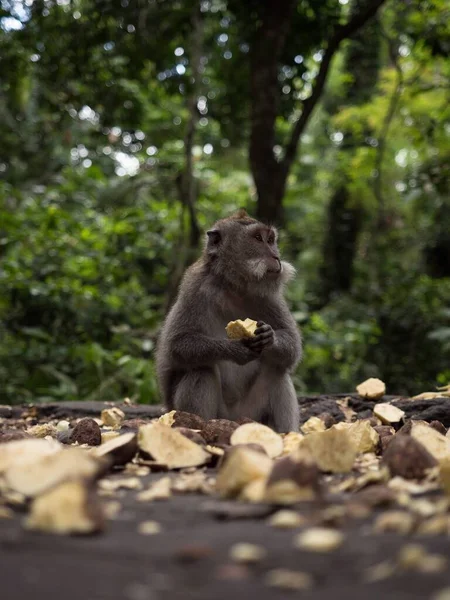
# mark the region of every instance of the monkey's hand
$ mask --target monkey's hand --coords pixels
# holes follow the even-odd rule
[[[265,349],[271,347],[274,343],[274,331],[272,327],[268,324],[262,321],[258,321],[254,336],[249,338],[245,338],[243,341],[246,346],[252,350],[259,353]]]
[[[229,342],[231,350],[232,361],[238,364],[242,366],[260,357],[260,352],[249,347],[247,343],[246,344],[247,339],[235,340]]]

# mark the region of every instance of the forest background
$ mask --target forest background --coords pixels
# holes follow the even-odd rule
[[[287,292],[290,305],[304,336],[305,357],[295,376],[297,392],[348,392],[369,375],[383,378],[390,393],[414,394],[450,381],[450,61],[450,12],[447,0],[116,0],[0,0],[0,402],[130,398],[139,402],[158,402],[154,365],[155,341],[165,313],[172,302],[183,270],[199,255],[205,227],[243,205],[253,215],[281,226],[282,254],[295,265],[299,273]]]

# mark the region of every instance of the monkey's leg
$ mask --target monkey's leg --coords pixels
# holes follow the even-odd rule
[[[181,379],[177,385],[174,395],[173,402],[173,408],[176,410],[184,411],[196,414],[207,420],[214,419],[219,417],[219,409],[222,404],[222,396],[220,378],[220,373],[217,367],[208,367],[189,370]]]
[[[278,432],[283,433],[299,430],[299,409],[298,402],[293,384],[289,375],[285,374],[270,385],[268,404],[268,425]]]

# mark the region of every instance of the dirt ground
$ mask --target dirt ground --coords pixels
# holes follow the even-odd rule
[[[326,553],[307,552],[294,547],[295,530],[279,530],[267,524],[267,517],[276,509],[268,505],[247,505],[198,494],[173,495],[170,499],[147,503],[137,502],[135,490],[119,490],[113,495],[122,508],[101,534],[85,537],[47,535],[25,530],[22,525],[23,514],[16,512],[13,518],[0,518],[0,598],[7,600],[161,600],[169,599],[228,600],[269,599],[295,597],[315,599],[377,600],[382,599],[442,599],[436,592],[449,588],[442,600],[450,599],[450,570],[427,574],[402,568],[380,581],[369,581],[372,567],[381,563],[394,563],[400,549],[409,543],[421,544],[430,552],[450,558],[449,535],[420,536],[416,534],[405,536],[395,533],[373,533],[371,524],[383,507],[377,507],[368,518],[346,520],[340,525],[346,539],[337,551]],[[313,585],[307,591],[289,591],[272,588],[267,583],[267,572],[280,568],[306,572],[312,577]],[[35,419],[99,415],[103,404],[64,403],[40,407]],[[254,565],[234,564],[229,555],[230,547],[239,542],[249,542],[265,548],[267,555]],[[150,418],[161,413],[158,407],[124,407],[127,417]],[[144,535],[138,532],[138,524],[148,520],[157,521],[163,530],[158,535]],[[336,398],[322,397],[301,401],[303,416],[313,413],[306,409],[322,401],[330,408]],[[306,503],[296,505],[295,509],[311,518],[326,506],[327,498],[322,506]],[[17,417],[23,409],[2,407],[0,414],[6,422]],[[141,478],[144,487],[168,473],[152,473]],[[107,476],[111,479],[123,477],[119,472]],[[442,401],[435,403],[437,410],[442,412]],[[362,415],[368,408],[363,404],[359,408]],[[432,408],[429,402],[425,410]]]

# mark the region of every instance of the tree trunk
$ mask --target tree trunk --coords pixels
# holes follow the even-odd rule
[[[250,91],[251,95],[251,128],[249,153],[250,165],[258,196],[257,217],[263,221],[275,223],[280,222],[282,200],[285,189],[286,178],[280,165],[274,154],[276,130],[275,126],[280,95],[278,77],[279,62],[290,26],[290,19],[295,0],[267,0],[261,3],[260,16],[261,25],[256,32],[251,51]]]
[[[280,88],[278,78],[278,70],[281,65],[280,59],[290,30],[292,12],[296,4],[295,0],[261,0],[258,10],[259,25],[252,41],[250,50],[251,64],[250,83],[251,127],[249,151],[249,161],[257,192],[258,201],[257,212],[258,218],[278,224],[282,219],[282,204],[288,176],[297,154],[300,139],[323,92],[332,60],[342,41],[350,37],[364,26],[376,13],[385,0],[367,0],[362,7],[357,2],[357,10],[345,25],[338,25],[328,41],[317,77],[314,82],[311,94],[301,105],[302,111],[299,118],[292,127],[288,141],[285,145],[284,158],[278,161],[273,151],[276,141],[276,122],[279,112]]]

